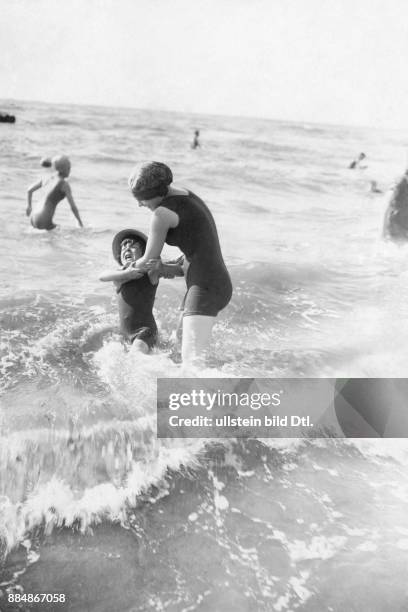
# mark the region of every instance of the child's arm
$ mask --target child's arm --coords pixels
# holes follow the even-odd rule
[[[107,271],[103,273],[99,276],[99,280],[104,282],[108,281],[112,281],[119,284],[122,284],[131,280],[137,279],[143,276],[144,272],[140,269],[133,267],[129,267],[125,269]]]
[[[164,262],[160,259],[152,259],[148,261],[146,265],[149,270],[149,274],[155,272],[158,277],[171,278],[184,276],[184,257],[182,256],[175,260]]]
[[[184,257],[182,256],[176,260],[167,262],[162,262],[160,258],[158,259],[153,259],[149,260],[146,264],[148,271],[149,277],[152,283],[156,285],[161,277],[168,278],[173,278],[177,276],[184,276],[183,265]]]
[[[73,198],[71,188],[69,184],[65,181],[64,180],[63,189],[63,190],[65,194],[70,205],[72,211],[74,215],[77,220],[80,227],[84,227],[77,207]]]
[[[27,191],[27,201],[26,216],[30,216],[32,209],[32,196],[33,192],[41,188],[43,183],[42,180],[40,180],[30,186]]]
[[[180,256],[178,259],[165,262],[162,262],[162,271],[161,275],[165,278],[169,278],[180,277],[185,275],[184,265],[185,263],[184,256]]]

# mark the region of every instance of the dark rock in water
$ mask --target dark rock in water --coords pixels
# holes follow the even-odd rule
[[[394,189],[385,214],[384,223],[384,236],[393,240],[404,240],[408,241],[408,174],[405,174],[397,184]]]
[[[4,114],[5,113],[0,113],[0,123],[15,123],[16,119],[14,115]]]

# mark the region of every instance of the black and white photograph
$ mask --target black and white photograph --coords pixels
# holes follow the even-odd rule
[[[0,612],[376,612],[408,610],[408,412],[408,75],[408,7],[400,0],[0,0]]]

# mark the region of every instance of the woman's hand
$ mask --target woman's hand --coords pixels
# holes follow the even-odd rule
[[[126,267],[123,271],[123,275],[127,283],[127,280],[132,280],[140,278],[146,273],[144,265],[140,266],[136,266],[136,262],[133,262],[126,266]]]
[[[141,278],[145,273],[145,271],[139,268],[133,267],[133,266],[128,269],[129,276],[129,280],[133,280]]]
[[[144,265],[146,269],[146,271],[151,272],[157,272],[159,276],[161,276],[163,271],[163,264],[160,258],[157,258],[153,259],[149,259]]]
[[[140,278],[144,275],[144,273],[134,268],[130,267],[126,270],[126,275],[119,280],[114,280],[114,283],[117,290],[119,293],[120,288],[125,284],[130,281],[139,279]]]
[[[158,280],[160,277],[169,278],[174,278],[178,276],[183,276],[184,274],[182,266],[182,260],[184,260],[184,256],[177,259],[177,260],[168,262],[164,262],[160,259],[152,259],[148,260],[145,264],[149,271],[149,275],[151,279],[154,278]]]

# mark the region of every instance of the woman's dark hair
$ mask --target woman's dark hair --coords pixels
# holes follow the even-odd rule
[[[134,197],[140,200],[148,200],[158,196],[165,196],[168,192],[168,186],[173,182],[173,176],[170,168],[165,164],[161,162],[150,162],[140,167],[135,168],[130,177],[128,183]]]

